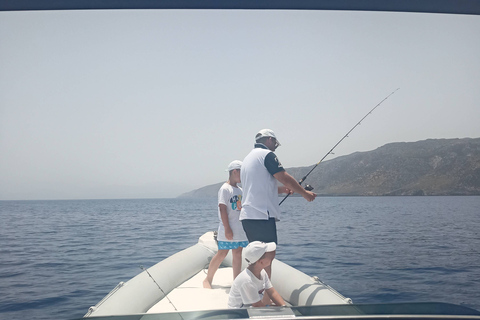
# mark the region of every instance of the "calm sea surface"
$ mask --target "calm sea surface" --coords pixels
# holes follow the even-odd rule
[[[468,306],[480,311],[480,197],[334,197],[318,198],[311,204],[300,198],[289,198],[282,205],[282,221],[278,223],[279,243],[277,258],[310,275],[315,275],[356,303],[399,302],[448,302]],[[16,201],[0,201],[0,319],[73,319],[81,317],[121,281],[126,281],[142,271],[139,266],[149,267],[172,254],[194,244],[203,233],[217,229],[216,199],[154,199],[148,200]]]

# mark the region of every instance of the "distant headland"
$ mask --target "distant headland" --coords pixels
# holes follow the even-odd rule
[[[428,196],[451,195],[480,195],[480,138],[465,138],[461,139],[431,139],[414,142],[400,142],[387,144],[374,150],[366,152],[358,152],[323,162],[308,176],[307,183],[314,187],[314,192],[321,196]],[[193,198],[216,197],[218,190],[223,182],[203,187],[180,195],[181,198]],[[301,179],[313,166],[303,167],[286,168],[297,180]]]

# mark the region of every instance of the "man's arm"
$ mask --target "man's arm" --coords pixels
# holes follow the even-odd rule
[[[227,206],[224,204],[218,204],[219,207],[221,219],[225,230],[225,236],[227,240],[233,240],[233,232],[229,224],[229,222],[227,210]]]
[[[284,186],[279,186],[278,189],[278,193],[281,194],[291,194],[294,192],[292,191],[291,190]]]
[[[301,195],[309,202],[314,200],[316,196],[316,194],[310,191],[305,190],[292,176],[285,171],[276,172],[273,176],[288,189]]]

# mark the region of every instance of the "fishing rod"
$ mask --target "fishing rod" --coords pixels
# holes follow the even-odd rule
[[[392,92],[381,101],[373,108],[354,126],[328,151],[321,159],[299,182],[300,186],[311,173],[328,155],[333,154],[333,150],[346,138],[347,138],[350,133],[358,126],[359,126],[364,119],[369,115],[379,106],[392,95],[401,88],[398,88]],[[304,188],[308,191],[314,190],[312,189],[314,188],[307,184]],[[290,195],[291,194],[287,194],[279,204],[280,206]]]

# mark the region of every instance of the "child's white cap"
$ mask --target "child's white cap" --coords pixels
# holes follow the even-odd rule
[[[243,251],[245,260],[247,261],[249,265],[253,264],[259,260],[266,252],[271,252],[276,250],[276,243],[272,242],[267,243],[259,241],[253,241],[252,243],[251,241]]]
[[[227,171],[229,172],[236,169],[241,169],[242,163],[243,162],[239,160],[235,160],[231,162],[228,166],[226,170]]]

